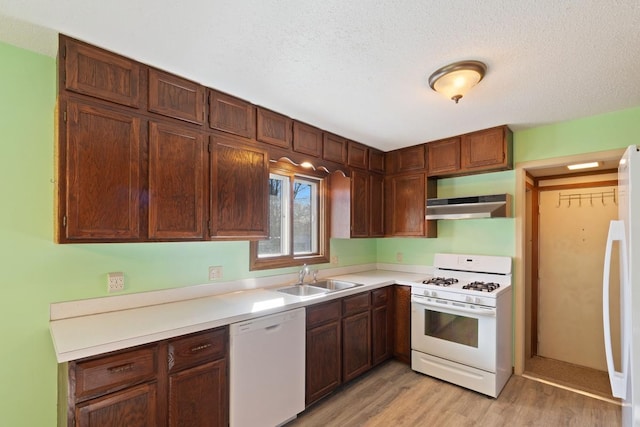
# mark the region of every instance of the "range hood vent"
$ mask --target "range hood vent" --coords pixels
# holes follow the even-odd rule
[[[426,208],[426,220],[452,219],[467,219],[486,218],[509,217],[511,212],[511,196],[508,194],[499,194],[497,195],[491,195],[448,198],[439,198],[427,199]]]

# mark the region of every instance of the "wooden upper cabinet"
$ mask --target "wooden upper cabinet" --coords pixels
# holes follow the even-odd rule
[[[461,141],[461,167],[463,171],[492,170],[512,169],[512,132],[505,126],[498,127],[463,135]]]
[[[317,128],[294,120],[293,127],[293,150],[297,152],[320,158],[322,154],[322,149],[323,131]]]
[[[388,176],[385,181],[385,230],[387,235],[396,236],[436,237],[437,229],[436,221],[425,221],[426,207],[426,199],[436,194],[436,180],[427,180],[425,172],[412,173]]]
[[[211,175],[210,179],[211,197],[211,238],[223,238],[264,239],[268,237],[269,226],[268,217],[269,202],[268,198],[269,170],[269,160],[267,151],[254,145],[244,144],[242,140],[228,135],[212,135],[211,139]]]
[[[323,147],[322,158],[325,160],[332,161],[338,163],[345,164],[347,161],[347,140],[341,137],[325,132],[323,136]]]
[[[371,173],[369,177],[369,207],[368,211],[369,221],[369,237],[380,237],[384,236],[384,176],[380,174]]]
[[[205,187],[208,169],[208,160],[205,149],[205,136],[200,132],[181,126],[150,122],[149,130],[149,239],[204,239],[205,209],[207,208]]]
[[[348,160],[347,162],[350,167],[354,167],[358,168],[367,169],[368,165],[368,147],[362,144],[352,141],[348,141]]]
[[[64,141],[60,140],[60,155],[63,166],[60,170],[61,188],[66,189],[60,195],[60,212],[59,227],[65,231],[58,234],[60,242],[103,240],[103,241],[137,240],[140,236],[140,196],[141,158],[140,154],[141,136],[141,126],[140,119],[129,114],[125,114],[77,102],[69,102],[67,108],[67,120]]]
[[[369,163],[368,161],[369,170],[373,172],[384,173],[385,169],[385,163],[384,165],[385,160],[384,153],[381,151],[371,148],[369,148]]]
[[[205,99],[205,88],[197,83],[152,68],[149,69],[148,88],[148,95],[149,99],[148,110],[162,115],[198,124],[204,123]]]
[[[461,167],[461,159],[460,155],[461,151],[461,142],[460,137],[451,138],[427,143],[429,164],[428,171],[428,176],[436,176],[444,174],[454,173],[459,171]]]
[[[512,132],[506,125],[470,133],[457,137],[427,143],[429,163],[428,176],[451,176],[464,175],[483,172],[506,170],[513,168],[512,151]]]
[[[210,128],[220,130],[247,138],[255,138],[256,132],[255,106],[248,102],[220,92],[209,90],[209,121]]]
[[[64,62],[64,87],[68,90],[139,109],[140,103],[140,86],[142,68],[140,64],[132,60],[96,47],[90,46],[76,40],[61,36],[60,40]]]
[[[351,237],[369,237],[369,173],[357,170],[351,171]]]
[[[424,171],[426,168],[426,153],[424,144],[423,144],[392,151],[386,154],[385,158],[386,164],[386,171],[389,173],[402,173],[414,171]]]
[[[257,140],[265,143],[284,148],[290,148],[293,136],[293,120],[288,117],[257,106]]]

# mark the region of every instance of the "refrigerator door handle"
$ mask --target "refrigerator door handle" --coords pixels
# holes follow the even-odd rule
[[[603,315],[605,350],[607,366],[613,396],[622,399],[626,398],[629,365],[630,317],[630,311],[628,273],[625,228],[623,221],[613,220],[610,224],[605,253],[603,280]],[[612,245],[614,241],[620,241],[620,258],[621,266],[620,289],[620,315],[622,336],[621,349],[622,366],[620,371],[615,371],[612,350],[609,297],[610,291],[610,274]]]

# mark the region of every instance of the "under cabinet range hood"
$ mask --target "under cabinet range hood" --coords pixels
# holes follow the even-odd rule
[[[499,194],[497,195],[490,195],[447,198],[437,198],[427,199],[426,206],[426,220],[452,219],[467,219],[486,218],[509,217],[511,212],[511,196],[508,194]]]

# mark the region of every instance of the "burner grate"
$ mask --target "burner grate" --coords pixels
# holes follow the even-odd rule
[[[484,292],[492,292],[499,288],[500,286],[498,283],[492,282],[487,283],[479,281],[475,281],[463,286],[462,289],[466,289]]]
[[[453,278],[436,277],[423,281],[424,284],[428,284],[445,287],[450,286],[456,283],[458,283],[458,279]]]

